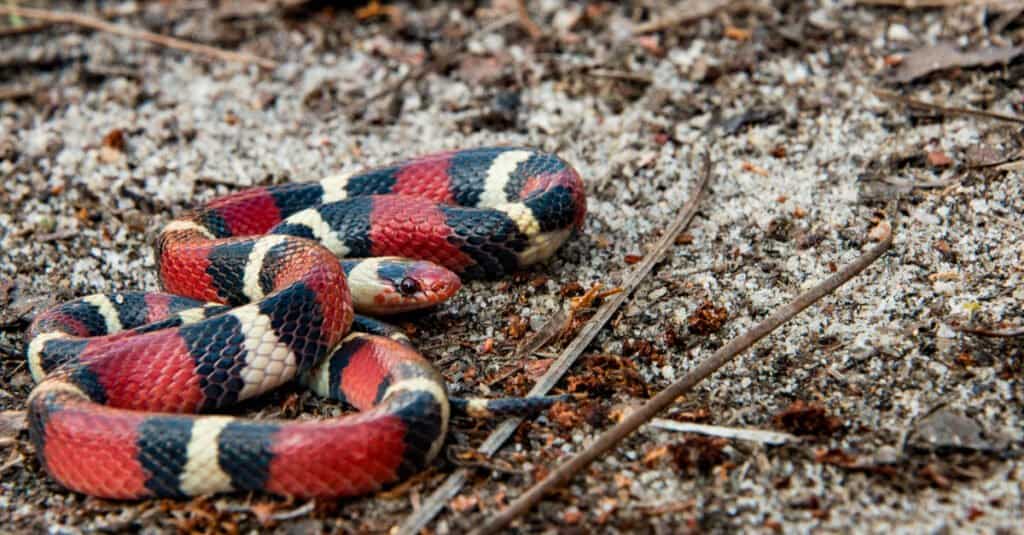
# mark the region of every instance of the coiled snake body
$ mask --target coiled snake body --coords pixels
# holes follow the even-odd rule
[[[60,484],[80,492],[110,498],[176,497],[223,492],[252,490],[299,497],[354,495],[369,492],[418,472],[436,456],[443,443],[451,410],[442,377],[398,332],[354,312],[376,314],[415,309],[441,301],[460,288],[459,278],[496,278],[549,257],[581,225],[587,208],[579,173],[556,156],[522,148],[482,148],[431,155],[349,177],[333,176],[315,182],[256,188],[223,197],[164,227],[155,249],[164,293],[129,292],[83,297],[40,313],[29,329],[28,359],[37,384],[28,401],[30,433],[43,466]],[[298,376],[319,394],[346,402],[362,412],[327,420],[293,421],[252,420],[222,415],[195,416],[259,395]],[[339,262],[337,258],[402,257],[425,261],[376,258]]]

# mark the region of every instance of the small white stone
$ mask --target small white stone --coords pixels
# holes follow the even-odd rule
[[[887,34],[887,38],[891,41],[897,41],[906,42],[914,40],[914,36],[906,26],[902,24],[894,24],[889,27]]]
[[[955,338],[957,335],[956,331],[952,329],[948,324],[941,323],[937,330],[937,336],[940,338]]]
[[[806,81],[809,76],[809,71],[806,65],[802,63],[798,63],[788,69],[786,69],[783,75],[787,85],[797,85]]]

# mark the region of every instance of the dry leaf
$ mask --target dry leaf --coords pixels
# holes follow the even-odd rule
[[[914,51],[904,56],[897,69],[890,77],[891,81],[903,83],[911,81],[936,71],[959,67],[986,66],[1007,63],[1024,52],[1024,47],[989,47],[966,51],[962,51],[952,43],[941,43],[935,46],[925,47]]]

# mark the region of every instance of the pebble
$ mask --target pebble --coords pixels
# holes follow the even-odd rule
[[[889,28],[887,35],[888,39],[892,41],[905,42],[913,41],[915,38],[909,29],[904,24],[892,24]]]

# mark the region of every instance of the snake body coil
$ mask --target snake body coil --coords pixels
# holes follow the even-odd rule
[[[368,319],[357,319],[361,332],[351,332],[355,312],[384,313],[421,307],[445,299],[459,288],[459,278],[497,278],[549,257],[584,221],[585,201],[580,175],[557,156],[520,148],[482,148],[431,155],[349,177],[335,176],[312,182],[250,189],[217,200],[165,226],[155,246],[163,293],[132,292],[87,296],[39,314],[29,331],[28,359],[38,384],[28,399],[30,433],[42,464],[55,480],[76,491],[109,498],[177,497],[222,492],[255,490],[290,496],[343,496],[369,492],[418,472],[436,456],[444,441],[450,409],[442,376],[400,336]],[[299,376],[318,393],[348,403],[362,412],[321,421],[276,421],[192,415],[225,407],[261,394]],[[435,264],[374,258],[341,263],[337,258],[392,257],[423,259]],[[394,283],[363,284],[378,277]]]

